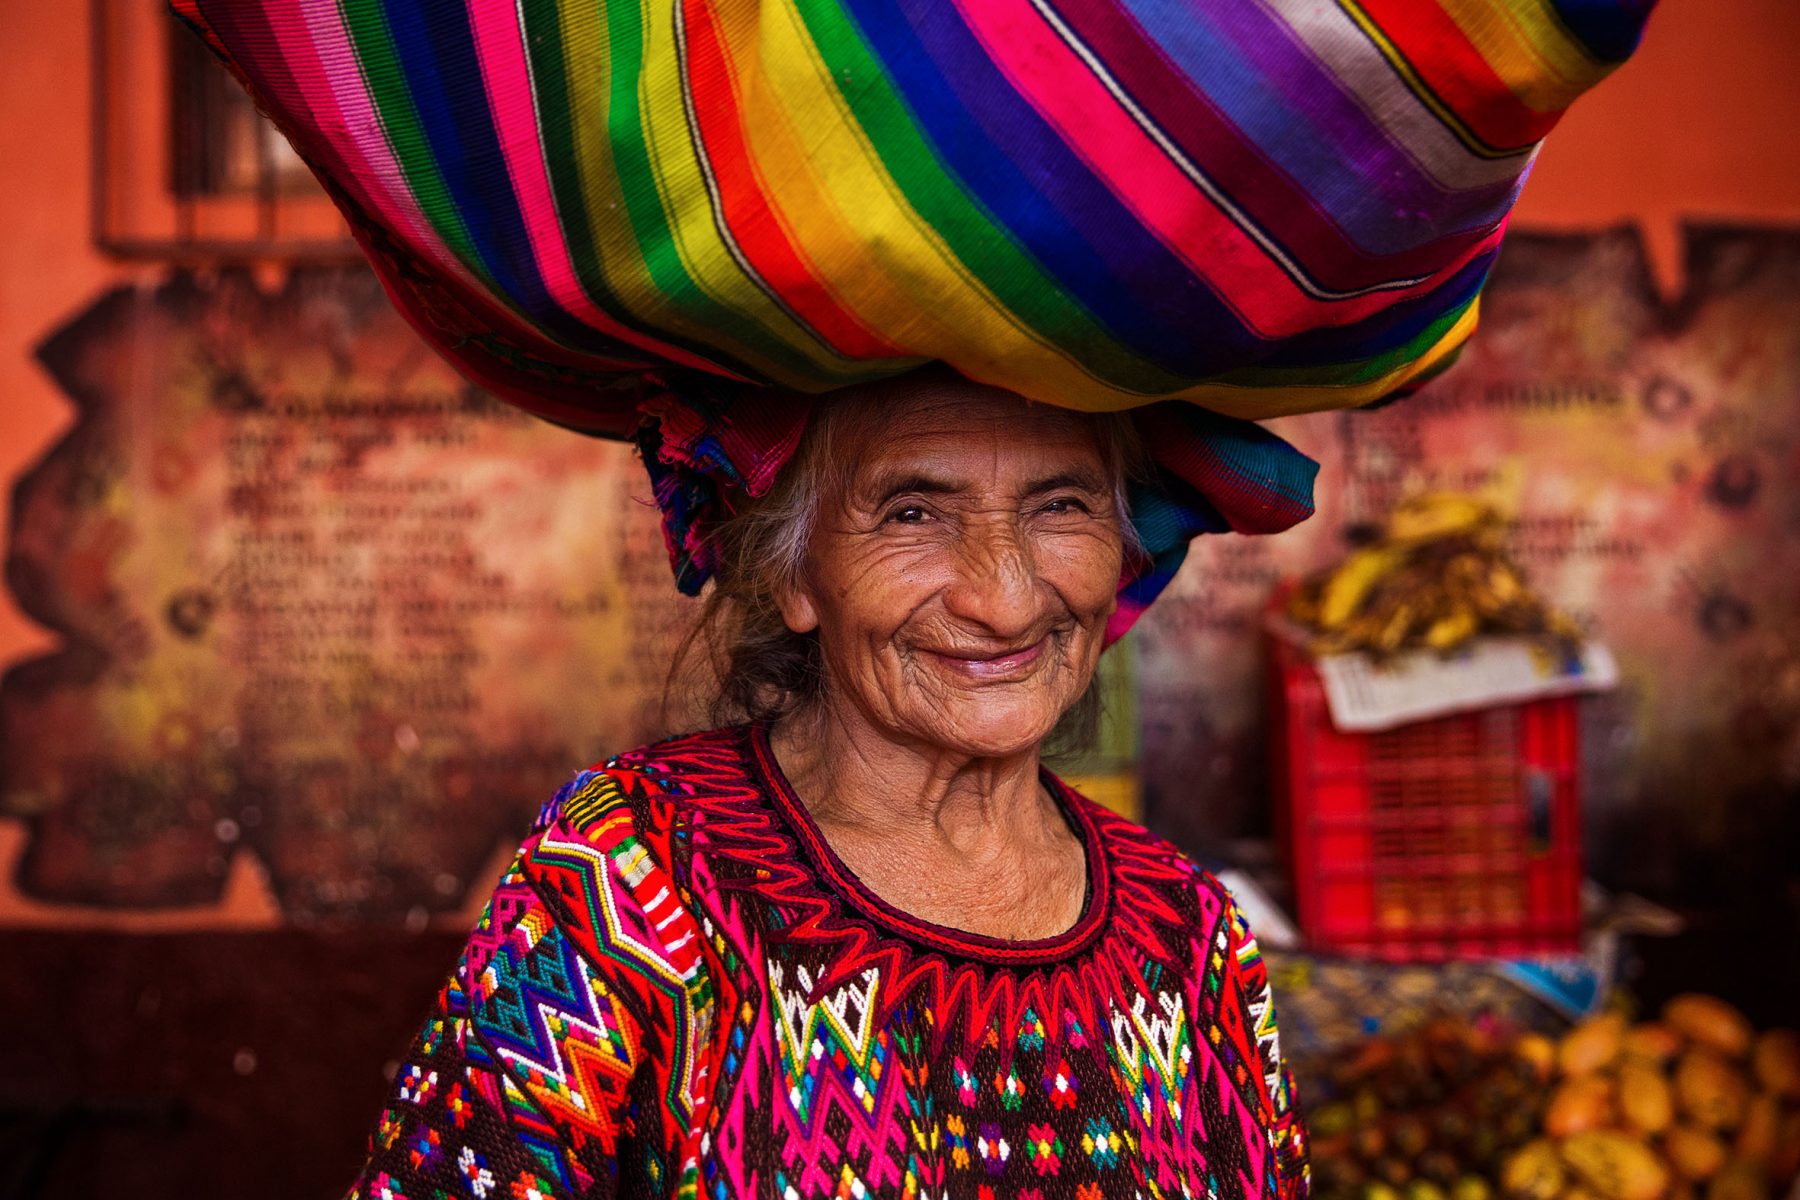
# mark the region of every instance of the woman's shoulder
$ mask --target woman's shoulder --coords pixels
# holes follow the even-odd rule
[[[733,725],[670,735],[615,753],[573,774],[541,808],[534,829],[543,829],[559,823],[582,831],[626,815],[646,829],[673,817],[684,801],[704,791],[708,782],[716,787],[744,777],[747,726]]]
[[[612,774],[642,780],[646,787],[664,790],[701,787],[710,780],[720,784],[746,774],[751,742],[751,726],[745,722],[668,735],[615,754],[596,767]]]
[[[529,886],[551,919],[550,930],[571,941],[584,959],[625,980],[676,980],[703,991],[699,923],[679,865],[683,816],[696,774],[726,769],[737,732],[729,727],[659,739],[613,755],[573,774],[542,807],[503,884],[513,881]]]

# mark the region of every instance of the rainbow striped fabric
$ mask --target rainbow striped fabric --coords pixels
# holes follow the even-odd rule
[[[1368,404],[1408,391],[1447,366],[1476,323],[1477,300],[1537,145],[1568,105],[1633,51],[1653,0],[170,0],[247,86],[330,190],[399,306],[432,343],[480,385],[545,418],[601,437],[638,437],[647,397],[703,393],[725,421],[768,388],[811,394],[941,361],[972,380],[1090,412],[1186,400],[1206,410],[1163,422],[1186,430],[1190,484],[1221,454],[1234,465],[1223,501],[1205,488],[1184,527],[1281,528],[1311,511],[1292,494],[1304,471],[1279,439],[1217,423]],[[679,570],[691,527],[670,533]]]
[[[1570,103],[1633,49],[1650,0],[270,0],[173,0],[231,65],[346,207],[404,301],[437,343],[571,423],[625,434],[632,412],[598,413],[593,388],[669,367],[814,392],[941,359],[973,379],[1074,408],[1110,410],[1177,396],[1247,419],[1373,402],[1442,367],[1475,323],[1476,299],[1536,145]]]

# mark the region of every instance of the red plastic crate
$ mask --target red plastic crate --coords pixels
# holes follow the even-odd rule
[[[1432,719],[1373,733],[1340,733],[1331,722],[1320,678],[1307,656],[1289,643],[1270,637],[1271,746],[1277,829],[1294,883],[1298,922],[1313,949],[1400,961],[1436,961],[1567,952],[1579,949],[1582,864],[1579,794],[1579,731],[1575,698],[1558,697]]]

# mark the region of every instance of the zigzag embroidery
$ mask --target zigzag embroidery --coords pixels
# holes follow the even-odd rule
[[[937,1074],[947,1046],[989,1055],[969,1094],[1011,1098],[1008,1059],[1023,1046],[1045,1063],[1077,1061],[1100,1029],[1121,1107],[1113,1124],[1043,1151],[1086,1165],[1155,1149],[1153,1178],[1136,1177],[1151,1195],[1225,1194],[1274,1179],[1264,1154],[1243,1144],[1249,1125],[1266,1123],[1269,1064],[1276,1060],[1273,1010],[1239,912],[1219,883],[1157,839],[1077,797],[1112,890],[1098,933],[1027,969],[933,947],[857,908],[820,879],[809,849],[761,775],[751,726],[676,737],[616,756],[573,789],[551,819],[531,870],[540,889],[588,908],[601,955],[638,968],[672,1002],[677,1053],[707,1019],[719,987],[729,990],[714,1109],[683,1141],[682,1194],[936,1195],[947,1191],[947,1166],[995,1165],[1027,1153],[1017,1135],[952,1105],[940,1113]],[[721,1168],[718,1148],[773,1134],[776,1153],[759,1168]],[[1079,1099],[1070,1076],[1067,1103],[1105,1103],[1084,1075]],[[770,1107],[766,1090],[744,1088],[772,1073],[785,1096]],[[1026,1072],[1020,1088],[1051,1086]],[[1195,1041],[1207,1046],[1195,1076]]]
[[[1287,1110],[1280,1074],[1280,1047],[1272,992],[1258,944],[1239,906],[1233,904],[1230,909],[1230,921],[1238,942],[1237,960],[1248,984],[1246,1003],[1252,1019],[1252,1030],[1263,1069],[1265,1085],[1278,1114]]]
[[[481,1005],[480,1026],[495,1055],[514,1069],[517,1077],[540,1103],[575,1127],[601,1135],[610,1146],[618,1135],[610,1114],[588,1098],[614,1094],[639,1064],[642,1055],[629,1021],[621,1020],[610,995],[572,945],[548,926],[548,916],[539,909],[519,924],[516,938],[500,949],[482,972],[472,999]]]
[[[747,726],[729,741],[710,731],[662,743],[654,760],[635,754],[617,756],[607,767],[642,772],[662,790],[683,797],[691,808],[695,850],[742,866],[744,879],[719,878],[720,886],[753,889],[790,919],[778,935],[785,940],[829,946],[832,968],[813,981],[815,992],[841,987],[872,968],[884,979],[884,995],[876,1019],[884,1023],[899,1004],[912,1000],[938,1013],[933,1052],[941,1051],[948,1030],[959,1029],[972,1039],[990,1027],[1015,1027],[1026,1010],[1072,1013],[1084,1028],[1101,1026],[1108,1000],[1129,1004],[1121,983],[1139,979],[1145,954],[1174,971],[1181,958],[1175,947],[1187,922],[1170,897],[1195,892],[1192,868],[1151,843],[1122,819],[1094,805],[1090,809],[1113,870],[1112,933],[1074,960],[1022,973],[937,953],[922,953],[912,944],[847,915],[819,884],[746,765],[754,756]],[[1053,1047],[1063,1031],[1054,1025],[1049,1033]]]
[[[776,1000],[777,1046],[788,1085],[788,1099],[803,1127],[809,1127],[822,1075],[834,1074],[857,1100],[866,1116],[875,1113],[877,1093],[889,1061],[887,1038],[878,1035],[875,1019],[875,1002],[880,980],[876,970],[866,970],[858,981],[832,991],[813,1004],[807,1001],[814,984],[805,966],[794,971],[800,991],[789,990],[781,962],[769,962],[770,989]]]
[[[704,1054],[712,1025],[711,985],[698,950],[699,930],[691,914],[675,900],[667,874],[658,869],[636,837],[631,810],[616,782],[602,770],[580,774],[568,790],[559,821],[554,813],[529,856],[528,868],[542,892],[580,901],[586,914],[564,922],[574,935],[589,943],[581,947],[598,961],[614,960],[661,991],[668,998],[676,1027],[671,1042],[677,1054],[666,1097],[671,1112],[684,1130],[703,1101],[708,1075]]]
[[[1152,1012],[1142,996],[1135,997],[1128,1011],[1113,1010],[1111,1020],[1116,1060],[1131,1086],[1133,1100],[1146,1124],[1155,1116],[1152,1083],[1162,1100],[1164,1114],[1179,1126],[1192,1057],[1186,1015],[1179,997],[1160,990],[1156,995],[1157,1012]]]

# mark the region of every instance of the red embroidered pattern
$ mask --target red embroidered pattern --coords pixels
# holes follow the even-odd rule
[[[1278,1040],[1266,969],[1241,914],[1222,885],[1163,841],[1084,799],[1046,770],[1042,778],[1083,844],[1090,870],[1087,903],[1074,928],[1053,938],[1011,943],[920,921],[880,901],[836,857],[779,770],[762,727],[746,725],[688,735],[632,750],[574,778],[542,811],[413,1048],[351,1197],[772,1196],[1036,1197],[1238,1196],[1296,1200],[1309,1190],[1305,1140]]]

